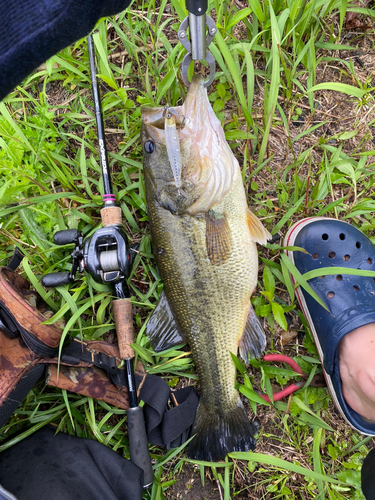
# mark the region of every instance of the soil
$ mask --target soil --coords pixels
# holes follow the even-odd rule
[[[207,476],[203,486],[200,476],[199,469],[190,464],[185,464],[183,468],[183,472],[178,476],[178,480],[173,487],[168,490],[168,496],[170,500],[193,500],[197,499],[208,500],[221,500],[222,498],[221,487],[219,481],[214,481],[212,477]]]

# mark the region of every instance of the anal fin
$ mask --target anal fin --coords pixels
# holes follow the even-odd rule
[[[250,302],[249,305],[244,330],[239,342],[239,349],[242,359],[247,363],[249,358],[260,357],[266,346],[266,337],[263,329]]]
[[[159,301],[146,326],[146,334],[154,351],[159,352],[182,343],[186,343],[186,341],[179,332],[172,312],[167,299],[165,292],[163,291],[160,296]]]

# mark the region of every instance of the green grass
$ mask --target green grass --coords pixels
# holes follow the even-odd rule
[[[248,6],[240,7],[240,3],[215,0],[210,5],[219,30],[210,49],[216,60],[217,74],[209,96],[234,153],[239,160],[251,208],[273,234],[286,232],[291,223],[305,216],[324,215],[349,221],[373,238],[375,225],[373,191],[375,146],[374,81],[356,66],[351,53],[375,44],[373,32],[359,33],[348,39],[344,18],[346,9],[364,14],[353,3],[336,0],[249,0]],[[69,289],[44,290],[38,281],[44,273],[70,269],[70,246],[58,247],[51,242],[55,231],[78,227],[87,238],[99,227],[102,187],[85,39],[59,53],[26,79],[0,106],[0,264],[8,263],[16,243],[26,255],[21,269],[55,313],[51,321],[66,319],[65,337],[80,335],[86,339],[99,339],[113,330],[110,288],[82,275]],[[185,51],[177,41],[177,27],[186,13],[182,0],[162,1],[159,7],[153,1],[134,4],[132,9],[99,23],[94,36],[101,87],[113,188],[123,212],[124,227],[131,241],[141,244],[129,282],[136,313],[136,352],[149,372],[163,376],[173,388],[184,376],[195,383],[196,377],[190,352],[181,347],[155,355],[144,333],[146,321],[155,307],[162,286],[152,254],[143,181],[140,136],[140,105],[177,105],[187,93],[178,75]],[[238,373],[238,388],[262,422],[256,453],[234,453],[221,464],[196,463],[194,467],[183,450],[168,451],[151,446],[155,476],[152,490],[143,494],[148,499],[177,498],[176,480],[187,469],[203,487],[220,488],[222,498],[339,499],[360,499],[360,465],[371,444],[336,417],[328,391],[309,387],[295,394],[288,409],[286,401],[267,405],[255,391],[273,392],[271,383],[285,384],[295,377],[291,371],[255,359],[247,368],[235,357]],[[124,412],[97,401],[46,387],[40,382],[0,432],[0,452],[51,421],[64,431],[95,439],[128,457],[128,445]],[[291,317],[301,336],[285,347],[307,373],[322,369],[305,319],[298,308],[289,272],[293,273],[298,283],[308,289],[308,277],[297,276],[284,255],[279,241],[260,249],[259,291],[253,298],[255,309],[267,328],[269,350],[280,351],[280,336]],[[367,9],[365,13],[373,22],[375,10]]]

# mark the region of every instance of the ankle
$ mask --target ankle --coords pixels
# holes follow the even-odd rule
[[[371,323],[355,330],[344,337],[339,346],[339,362],[343,396],[348,405],[355,411],[368,420],[375,420],[375,324]]]

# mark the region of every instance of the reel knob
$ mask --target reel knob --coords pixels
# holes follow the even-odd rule
[[[53,236],[53,240],[56,245],[64,245],[72,243],[78,243],[79,238],[82,237],[82,233],[76,229],[67,229],[69,230],[64,230],[56,232]]]
[[[49,288],[67,285],[68,284],[73,282],[74,280],[69,272],[55,272],[57,273],[52,273],[44,275],[41,280],[42,287],[43,286]]]

